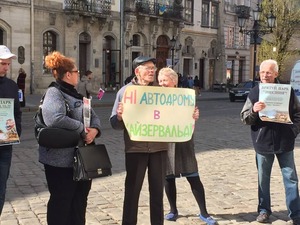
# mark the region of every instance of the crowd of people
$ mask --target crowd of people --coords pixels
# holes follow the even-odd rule
[[[124,138],[125,164],[126,172],[123,207],[122,225],[138,225],[138,208],[141,189],[147,172],[149,187],[150,225],[163,225],[165,220],[176,221],[179,215],[177,204],[176,178],[185,177],[190,184],[191,190],[199,207],[199,219],[209,225],[219,224],[207,211],[204,186],[200,178],[193,137],[188,141],[182,142],[136,141],[132,140],[123,120],[123,115],[126,110],[122,101],[126,88],[134,85],[143,86],[160,86],[164,88],[172,88],[183,87],[195,89],[195,95],[200,95],[200,81],[196,75],[195,78],[183,76],[170,68],[162,68],[158,73],[158,82],[154,79],[157,70],[155,57],[139,56],[132,61],[134,74],[117,93],[109,120],[113,129],[122,130]],[[288,214],[294,225],[300,225],[300,204],[297,175],[294,158],[294,148],[295,140],[300,130],[300,104],[292,89],[290,94],[289,105],[289,113],[293,123],[288,124],[265,122],[260,119],[259,112],[265,108],[266,104],[259,100],[259,87],[255,86],[251,91],[241,112],[241,120],[246,124],[251,126],[251,135],[255,152],[258,177],[258,193],[257,222],[267,223],[272,212],[271,205],[270,189],[271,169],[276,156],[283,176]],[[81,80],[75,61],[59,52],[55,51],[45,57],[45,66],[51,70],[55,81],[50,84],[45,94],[42,106],[42,115],[46,126],[75,131],[78,135],[78,146],[95,144],[95,138],[100,137],[101,133],[100,119],[91,107],[90,125],[86,128],[83,119],[83,99],[93,94],[90,84],[92,77],[92,72],[88,70]],[[47,185],[50,195],[47,206],[47,224],[52,225],[84,225],[86,221],[86,210],[88,202],[88,197],[92,184],[92,180],[78,181],[73,180],[73,166],[74,146],[64,147],[56,149],[45,146],[39,146],[39,162],[43,164]],[[19,86],[12,80],[6,77],[11,61],[17,57],[5,46],[0,44],[0,98],[10,98],[14,100],[14,118],[17,134],[21,135],[21,113],[18,95]],[[12,145],[2,145],[0,149],[0,216],[5,202],[6,186],[11,164],[12,152]],[[275,60],[264,60],[260,66],[260,77],[261,83],[278,83],[278,66]],[[169,212],[164,216],[163,197],[165,191],[170,207]],[[190,115],[195,121],[199,119],[200,112],[196,104],[194,110]]]

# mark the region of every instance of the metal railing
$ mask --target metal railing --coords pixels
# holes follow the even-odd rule
[[[155,2],[141,1],[136,1],[136,5],[135,3],[136,8],[136,12],[139,13],[146,14],[154,16],[163,17],[173,19],[183,19],[183,7],[180,5],[167,5]]]
[[[67,11],[82,13],[88,13],[110,15],[111,11],[111,0],[64,0],[65,6],[64,10]]]

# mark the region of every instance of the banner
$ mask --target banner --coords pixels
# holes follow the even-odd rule
[[[195,121],[192,116],[195,108],[196,99],[195,98],[195,90],[184,88],[169,88],[131,85],[126,88],[122,99],[123,105],[123,119],[131,140],[138,141],[165,142],[183,142],[191,139],[194,129]]]
[[[289,104],[291,89],[291,85],[285,84],[260,83],[259,86],[259,101],[263,102],[267,105],[264,109],[259,112],[260,119],[263,121],[292,124],[292,122],[289,115]]]
[[[20,140],[17,131],[14,118],[14,99],[4,98],[0,98],[0,146],[4,145],[19,144]]]

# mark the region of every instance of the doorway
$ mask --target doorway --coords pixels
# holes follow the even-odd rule
[[[89,51],[88,51],[90,47],[91,42],[91,38],[89,34],[85,32],[84,32],[80,34],[79,39],[79,64],[80,78],[84,75],[89,68],[87,68],[87,65],[89,65],[88,61]]]

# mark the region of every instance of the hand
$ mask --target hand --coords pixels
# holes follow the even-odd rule
[[[123,103],[121,102],[119,102],[117,110],[117,119],[120,121],[122,121],[123,107]]]
[[[193,118],[194,120],[198,120],[200,115],[200,113],[198,107],[196,106],[193,113]]]
[[[86,144],[91,144],[94,140],[99,131],[95,128],[86,128],[87,131],[85,139]]]
[[[266,106],[264,102],[256,102],[253,107],[253,110],[254,112],[258,112],[264,109]]]

